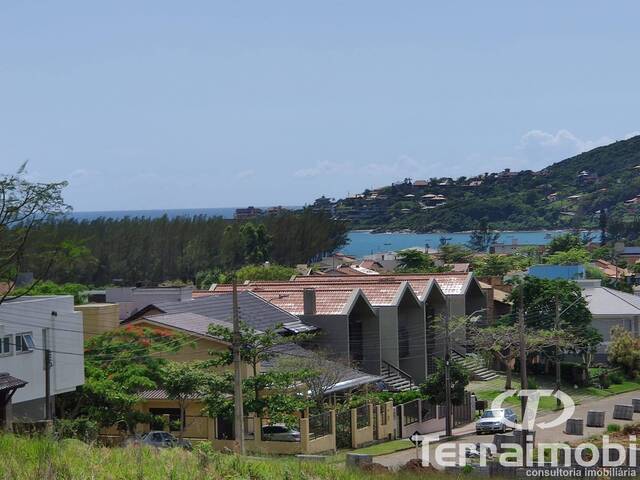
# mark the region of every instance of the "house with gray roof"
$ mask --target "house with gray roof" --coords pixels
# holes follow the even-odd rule
[[[640,297],[632,294],[602,286],[600,280],[584,280],[578,282],[582,289],[583,295],[587,301],[589,309],[592,315],[592,324],[603,337],[603,343],[599,346],[596,361],[605,361],[608,347],[611,340],[611,332],[614,327],[620,326],[636,335],[640,335]]]

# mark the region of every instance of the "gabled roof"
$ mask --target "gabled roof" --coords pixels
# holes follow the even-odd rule
[[[182,331],[188,333],[203,336],[210,336],[208,332],[208,327],[212,324],[225,327],[231,329],[233,326],[231,322],[216,319],[193,313],[185,313],[165,314],[142,316],[134,319]]]
[[[244,286],[239,286],[238,302],[240,320],[255,329],[263,331],[281,325],[296,325],[300,327],[301,322],[296,316],[282,308],[278,303],[278,293],[263,297],[246,290]],[[211,319],[232,322],[232,303],[231,286],[225,290],[226,295],[214,295],[210,292],[194,292],[193,300],[170,302],[158,302],[147,307],[136,313],[134,317],[139,317],[155,309],[168,314],[188,313],[197,314]]]
[[[627,293],[605,287],[588,287],[583,289],[583,294],[586,298],[589,309],[593,315],[640,315],[640,297]]]

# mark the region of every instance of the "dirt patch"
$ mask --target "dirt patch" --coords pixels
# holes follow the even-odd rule
[[[418,459],[413,459],[408,461],[408,462],[398,470],[402,472],[419,473],[438,473],[437,469],[430,465],[426,467],[422,465],[422,461]]]
[[[369,464],[365,464],[361,465],[360,469],[368,473],[381,474],[385,474],[389,473],[390,469],[385,466],[377,463],[373,463]]]

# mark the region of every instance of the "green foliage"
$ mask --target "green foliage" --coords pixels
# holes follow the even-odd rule
[[[95,421],[85,418],[77,418],[75,419],[56,419],[54,423],[54,431],[58,439],[74,438],[87,442],[93,441],[97,438],[99,431],[99,426]]]
[[[474,273],[478,276],[503,276],[511,270],[513,269],[514,265],[513,257],[505,255],[490,254],[478,259],[474,264]]]
[[[627,376],[635,377],[640,369],[640,339],[636,338],[632,333],[620,326],[615,326],[612,331],[611,341],[609,345],[608,352],[609,362],[613,365],[621,368]]]
[[[612,384],[622,384],[625,380],[624,376],[619,372],[615,371],[609,375],[610,380]]]
[[[286,350],[285,345],[308,340],[311,335],[301,334],[291,337],[284,337],[278,334],[277,329],[266,329],[262,333],[241,322],[240,331],[241,359],[249,366],[251,375],[243,381],[243,392],[244,408],[246,412],[254,412],[261,417],[266,411],[273,421],[289,422],[293,420],[293,414],[309,405],[306,397],[296,394],[295,385],[299,382],[303,382],[308,373],[306,369],[290,370],[282,370],[271,368],[265,371],[260,369],[260,365],[268,363],[281,352]],[[233,411],[232,401],[222,397],[224,392],[233,392],[233,377],[229,372],[219,375],[215,375],[209,380],[205,400],[209,416],[231,415]],[[231,329],[221,325],[211,324],[208,333],[229,343],[233,342],[233,333]],[[228,366],[234,361],[231,349],[223,351],[211,351],[213,365]]]
[[[147,418],[134,408],[139,401],[139,393],[145,390],[158,388],[162,381],[162,369],[166,362],[158,354],[174,352],[192,343],[183,336],[169,333],[165,331],[129,325],[124,328],[104,333],[90,338],[85,344],[85,383],[74,392],[57,396],[56,400],[65,417],[73,419],[84,418],[96,422],[101,428],[116,424],[131,429],[139,422]]]
[[[582,248],[583,246],[579,236],[574,233],[567,233],[553,237],[549,244],[547,248],[549,254],[553,254],[557,252],[565,252],[575,248]]]
[[[545,263],[556,265],[566,265],[585,264],[591,261],[591,255],[587,250],[582,247],[573,247],[566,251],[557,251],[549,255],[545,259]]]
[[[421,232],[444,231],[465,231],[483,219],[498,229],[524,230],[528,229],[585,227],[599,230],[605,233],[607,242],[623,238],[640,238],[640,221],[639,212],[623,202],[634,197],[640,190],[640,174],[632,168],[640,163],[640,136],[592,150],[554,164],[539,172],[524,171],[508,176],[493,174],[476,178],[482,184],[470,189],[468,180],[448,182],[447,186],[439,184],[445,179],[436,179],[427,187],[415,187],[410,184],[397,184],[379,189],[377,198],[349,198],[338,201],[337,211],[358,212],[352,223],[355,228],[377,228],[381,230],[394,230],[409,229]],[[446,203],[427,210],[420,209],[418,198],[427,193],[446,196]],[[412,206],[409,212],[398,212],[394,206],[405,199],[405,194],[415,194],[416,201],[409,202]],[[585,179],[578,174],[584,170],[594,175]],[[547,198],[550,193],[557,193],[557,199]],[[561,247],[558,251],[565,251],[570,248]],[[567,197],[581,195],[573,200]]]
[[[256,280],[269,281],[288,281],[296,272],[295,268],[274,264],[269,264],[268,266],[262,265],[250,265],[242,267],[236,271],[236,280],[239,282],[243,282],[249,280],[258,281]]]
[[[422,272],[427,273],[439,271],[439,268],[435,266],[435,263],[428,253],[424,253],[414,249],[407,249],[400,252],[397,257],[399,264],[396,270],[399,272],[412,273]]]
[[[471,250],[479,252],[486,252],[492,244],[496,243],[500,236],[499,232],[492,231],[491,228],[486,219],[482,218],[478,223],[475,229],[472,231],[467,245]]]
[[[473,252],[461,245],[450,244],[446,244],[439,247],[439,255],[442,262],[447,264],[456,263],[470,263],[473,255]]]
[[[178,401],[180,408],[180,418],[185,418],[187,404],[193,397],[202,393],[203,387],[206,383],[208,371],[205,369],[206,365],[201,362],[178,362],[170,361],[161,367],[161,384],[162,388],[167,394],[168,398]],[[180,422],[179,429],[181,438],[184,432],[184,423]]]
[[[428,376],[426,380],[420,387],[421,392],[432,404],[439,405],[446,402],[444,387],[445,383],[445,363],[441,359],[437,359],[436,372]],[[463,366],[456,362],[451,362],[450,367],[451,401],[453,405],[460,405],[464,400],[465,388],[469,381],[469,374]]]
[[[28,265],[38,264],[40,275],[35,278],[43,278],[50,269],[65,246],[48,238],[38,244],[38,248],[34,248],[38,242],[34,241],[35,232],[43,223],[60,216],[70,209],[63,201],[62,191],[66,186],[67,182],[47,183],[30,182],[26,177],[26,162],[24,162],[15,174],[0,174],[0,280],[8,283],[10,288],[0,296],[0,304],[10,295],[15,295],[12,288],[21,272],[30,271]]]
[[[190,452],[183,449],[130,448],[106,448],[96,445],[87,445],[78,441],[57,441],[47,436],[25,437],[5,434],[0,436],[0,454],[3,479],[20,480],[48,479],[83,480],[87,479],[96,480],[203,480],[207,479],[226,480],[236,479],[267,480],[421,480],[450,480],[450,473],[431,473],[427,476],[422,472],[389,473],[369,472],[359,469],[349,469],[332,461],[322,462],[305,461],[289,456],[275,456],[267,458],[226,454],[213,449],[208,441],[194,445],[194,451]]]
[[[347,243],[347,224],[333,220],[325,214],[306,209],[299,212],[286,212],[276,215],[269,215],[248,223],[203,216],[170,218],[166,216],[152,219],[148,218],[98,219],[87,221],[64,219],[39,224],[32,230],[28,250],[21,265],[21,271],[33,271],[37,278],[44,278],[59,283],[76,282],[92,285],[107,285],[120,278],[125,284],[159,284],[168,280],[180,280],[201,285],[205,275],[213,276],[239,268],[244,265],[268,260],[276,264],[290,266],[313,261]],[[56,249],[56,255],[63,257],[49,268],[50,262],[44,260],[45,254],[66,241],[67,249]]]
[[[33,286],[27,287],[23,287],[14,289],[13,294],[18,295],[43,296],[50,295],[73,295],[75,304],[82,304],[87,302],[87,292],[90,288],[85,285],[73,283],[60,284],[50,281],[36,282]]]
[[[613,433],[618,432],[621,430],[621,426],[618,424],[612,423],[607,425],[607,432],[609,433]]]

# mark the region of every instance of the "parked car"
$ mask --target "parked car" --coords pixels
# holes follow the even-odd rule
[[[262,426],[262,440],[271,441],[281,441],[296,442],[300,441],[300,432],[292,428],[289,428],[283,424],[275,424],[277,425]]]
[[[504,409],[492,409],[486,410],[481,417],[476,423],[476,434],[498,432],[504,433],[508,427],[506,421],[507,420],[514,423],[517,422],[517,416],[513,410],[509,408]]]
[[[158,448],[167,448],[180,447],[188,450],[192,450],[192,445],[188,440],[175,438],[175,436],[168,432],[162,431],[151,431],[140,438],[139,443],[144,445],[151,446]]]

